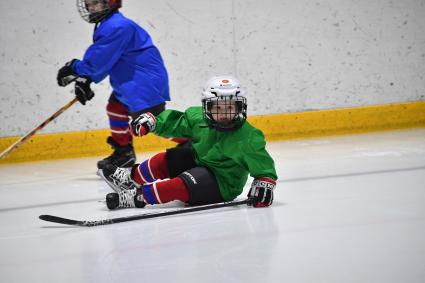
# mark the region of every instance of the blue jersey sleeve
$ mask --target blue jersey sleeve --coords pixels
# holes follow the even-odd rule
[[[131,26],[125,25],[120,25],[114,26],[99,27],[94,36],[94,43],[89,47],[85,53],[83,60],[77,60],[72,67],[75,72],[80,76],[88,77],[96,83],[102,81],[108,74],[110,70],[120,58],[132,36],[133,32]]]

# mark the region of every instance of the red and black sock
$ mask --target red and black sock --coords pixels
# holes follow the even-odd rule
[[[178,200],[186,203],[189,199],[189,194],[186,185],[180,177],[177,177],[172,179],[163,181],[159,181],[152,183],[147,183],[141,188],[142,192],[144,198],[146,203],[151,204],[157,204],[166,203],[171,201]]]
[[[121,146],[128,146],[131,142],[132,138],[129,127],[129,114],[128,110],[124,105],[117,101],[109,101],[106,109],[109,120],[111,135],[114,141],[118,143]]]
[[[186,185],[181,178],[177,177],[169,180],[157,181],[159,179],[169,179],[168,164],[166,157],[166,152],[162,152],[157,154],[141,163],[134,166],[132,172],[132,177],[135,182],[142,186],[141,188],[145,201],[150,204],[155,204],[166,203],[175,200],[179,200],[183,202],[187,202],[189,198],[189,194]]]
[[[138,184],[142,185],[146,183],[150,183],[154,182],[159,179],[164,179],[169,178],[168,165],[166,157],[166,151],[161,153],[157,154],[141,163],[142,164],[137,164],[133,167],[132,176],[133,180]]]

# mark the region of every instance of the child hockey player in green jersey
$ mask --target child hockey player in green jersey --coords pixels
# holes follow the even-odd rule
[[[109,209],[128,207],[143,207],[147,204],[158,204],[178,200],[191,205],[200,205],[231,201],[241,194],[249,174],[254,178],[248,195],[254,207],[266,207],[273,203],[273,193],[277,178],[273,160],[265,149],[266,144],[262,132],[246,122],[247,101],[243,90],[235,78],[227,76],[212,77],[207,83],[202,92],[202,107],[190,107],[185,112],[166,110],[156,117],[150,113],[141,114],[138,118],[131,122],[132,135],[142,136],[150,132],[163,137],[191,138],[193,144],[191,148],[173,148],[153,156],[142,163],[134,165],[131,170],[110,165],[98,172],[116,192],[107,194],[106,201]]]

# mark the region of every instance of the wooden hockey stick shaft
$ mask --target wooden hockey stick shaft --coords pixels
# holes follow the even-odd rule
[[[49,123],[52,121],[69,108],[76,102],[79,100],[75,98],[62,107],[42,123],[38,126],[33,129],[10,146],[0,154],[0,159],[2,159],[5,157],[27,140],[30,138],[37,132],[43,128]]]

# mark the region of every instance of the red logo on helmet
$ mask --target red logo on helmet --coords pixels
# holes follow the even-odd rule
[[[221,81],[223,82],[221,83],[229,83],[229,80],[225,79]]]

